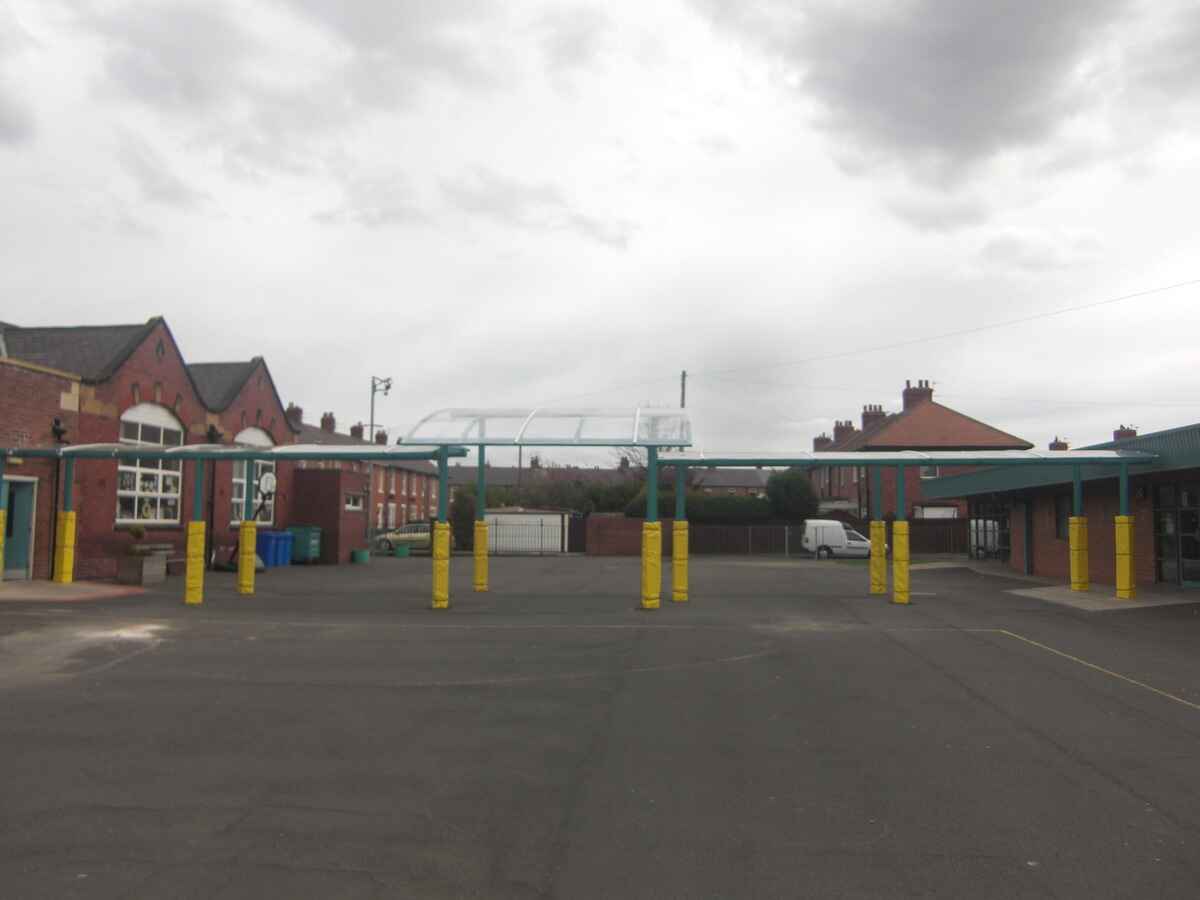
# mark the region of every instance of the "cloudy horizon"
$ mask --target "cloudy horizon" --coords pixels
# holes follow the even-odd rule
[[[368,415],[370,375],[392,376],[396,389],[378,402],[377,419],[394,437],[434,407],[503,405],[677,405],[683,369],[699,446],[807,450],[815,436],[873,403],[895,412],[905,380],[930,379],[937,400],[1043,447],[1056,435],[1078,446],[1105,440],[1122,423],[1148,431],[1197,422],[1186,380],[1200,323],[1198,231],[1186,202],[1200,187],[1200,11],[1192,3],[1104,0],[1083,4],[963,4],[947,0],[904,0],[880,5],[692,0],[646,4],[279,0],[261,3],[0,0],[0,163],[7,201],[0,210],[0,319],[26,326],[124,323],[165,315],[188,362],[265,357],[284,399],[304,407],[308,422],[333,409],[342,427]],[[597,460],[563,451],[544,454],[560,463]]]

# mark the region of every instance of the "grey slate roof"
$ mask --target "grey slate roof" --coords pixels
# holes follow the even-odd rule
[[[9,357],[79,375],[86,382],[99,382],[109,377],[141,342],[162,320],[157,316],[142,324],[124,325],[25,328],[3,323],[3,342]]]
[[[190,364],[186,367],[205,406],[214,412],[218,412],[228,408],[261,360],[257,357],[245,362],[207,363]]]
[[[690,471],[692,486],[696,488],[735,488],[765,490],[770,471],[759,469],[747,469],[725,468],[709,469],[697,467]]]
[[[343,433],[326,431],[318,426],[302,423],[298,427],[296,443],[332,446],[370,446],[370,442]],[[383,462],[374,461],[373,465],[404,469],[430,475],[436,475],[437,469],[435,465],[429,462],[418,460],[399,460]],[[451,466],[450,473],[455,470]]]

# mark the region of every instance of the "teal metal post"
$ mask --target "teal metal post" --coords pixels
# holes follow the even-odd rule
[[[1129,516],[1129,497],[1128,464],[1121,462],[1119,472],[1119,515],[1124,516]]]
[[[0,511],[7,510],[7,486],[3,478],[6,461],[6,457],[0,455]],[[0,572],[2,572],[3,565],[3,561],[0,559]]]
[[[872,519],[876,521],[883,521],[882,474],[880,466],[872,466],[870,469],[871,473],[872,515]]]
[[[1073,466],[1072,470],[1073,478],[1073,515],[1077,517],[1083,516],[1082,484],[1081,473],[1081,468],[1078,466]]]
[[[897,465],[896,511],[896,518],[899,522],[906,520],[905,474],[905,465],[902,463]]]
[[[439,489],[438,498],[437,522],[447,522],[448,490],[448,457],[447,448],[444,446],[439,449],[438,462]]]
[[[686,519],[686,467],[677,463],[675,467],[675,521],[682,521]]]
[[[73,510],[74,459],[68,456],[65,461],[65,465],[63,495],[63,512],[69,512]]]
[[[647,452],[647,497],[646,522],[658,522],[658,476],[657,457],[658,451],[657,447],[648,447]]]
[[[193,497],[193,513],[192,517],[193,521],[200,521],[203,517],[203,493],[204,471],[204,461],[199,459],[194,462],[195,470],[194,474]]]
[[[476,521],[484,521],[486,510],[486,490],[485,445],[478,445],[477,473],[476,488],[475,517]]]
[[[243,521],[252,521],[254,518],[254,480],[253,476],[255,471],[256,460],[250,459],[243,460],[244,470],[244,502]]]

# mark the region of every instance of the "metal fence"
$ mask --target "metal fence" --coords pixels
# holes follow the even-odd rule
[[[567,531],[561,526],[560,521],[540,521],[527,523],[489,522],[488,531],[489,554],[494,555],[541,555],[566,553],[568,549],[567,542]]]

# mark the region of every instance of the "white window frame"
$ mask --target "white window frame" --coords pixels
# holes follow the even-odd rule
[[[363,511],[363,496],[359,494],[346,493],[344,499],[344,509],[350,511]]]
[[[922,465],[920,468],[920,479],[934,479],[940,477],[940,466],[936,465]]]
[[[248,460],[234,460],[231,481],[231,525],[238,525],[242,522],[245,498],[245,473]],[[274,447],[274,441],[266,431],[256,426],[251,426],[244,429],[235,436],[234,443],[240,446],[255,448]],[[254,471],[253,488],[257,504],[257,492],[262,475],[268,472],[276,475],[276,465],[274,460],[254,460]],[[264,506],[256,521],[261,525],[274,525],[275,500],[273,496]]]
[[[122,459],[118,461],[115,521],[117,525],[178,525],[181,520],[182,494],[182,466],[180,460],[144,460]],[[119,442],[126,445],[153,447],[183,446],[186,430],[182,423],[166,408],[154,403],[140,403],[126,410],[120,417]],[[133,498],[134,517],[121,516],[122,499]],[[175,517],[161,516],[164,502],[174,501]],[[167,432],[176,432],[180,440],[166,444]],[[132,479],[132,487],[122,485],[126,479]],[[152,510],[154,515],[142,515],[145,510]],[[156,430],[158,439],[152,439]],[[167,486],[173,483],[173,490]]]

